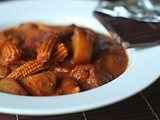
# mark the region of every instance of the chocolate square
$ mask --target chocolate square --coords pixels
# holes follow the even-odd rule
[[[95,10],[94,15],[107,29],[110,33],[112,37],[118,41],[124,48],[137,47],[146,47],[155,45],[159,45],[160,43],[160,23],[144,22],[137,21],[132,19],[128,19],[119,17],[112,17],[108,15],[98,12],[97,13]]]

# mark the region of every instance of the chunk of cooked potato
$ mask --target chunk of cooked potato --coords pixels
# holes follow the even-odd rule
[[[1,66],[0,64],[0,79],[6,77],[11,71],[11,69],[10,68],[6,66]]]
[[[2,47],[6,42],[8,40],[7,37],[6,38],[4,34],[0,32],[0,50]]]
[[[72,41],[73,57],[73,63],[76,64],[89,63],[91,59],[92,55],[93,48],[93,44],[92,40],[90,40],[85,29],[78,27],[76,27],[74,31],[74,33],[72,37]]]
[[[15,80],[10,78],[5,78],[1,80],[0,81],[0,92],[11,93],[9,94],[23,95],[28,95],[27,91]]]
[[[31,95],[38,96],[46,96],[53,95],[53,94],[55,91],[57,77],[56,76],[53,72],[47,71],[48,72],[44,72],[33,75],[26,77],[25,78],[21,80],[22,85],[26,88]]]
[[[67,76],[62,80],[61,84],[58,89],[54,95],[59,95],[68,94],[72,94],[80,92],[80,86],[79,88],[78,83],[71,77]]]
[[[0,65],[5,66],[6,66],[6,63],[3,58],[2,54],[0,54]]]

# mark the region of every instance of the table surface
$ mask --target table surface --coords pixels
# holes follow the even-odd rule
[[[52,116],[28,116],[16,115],[12,115],[0,113],[0,120],[159,120],[160,118],[160,77],[156,82],[151,85],[151,86],[135,95],[125,100],[115,104],[98,109],[87,111],[82,112],[73,114],[62,115]],[[5,0],[0,0],[0,2],[3,1]]]
[[[65,115],[49,116],[28,116],[16,115],[0,114],[0,120],[159,120],[160,116],[160,77],[156,82],[151,85],[151,86],[135,95],[125,100],[110,106],[107,106],[102,108],[89,111],[82,112],[78,113]]]

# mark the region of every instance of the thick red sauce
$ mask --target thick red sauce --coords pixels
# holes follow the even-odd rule
[[[100,34],[96,33],[92,30],[87,28],[83,28],[75,25],[65,26],[52,26],[43,24],[27,23],[19,26],[15,28],[8,29],[0,32],[0,51],[1,49],[0,58],[0,92],[3,92],[12,94],[34,96],[54,96],[68,94],[72,94],[92,89],[108,83],[116,78],[122,74],[126,70],[128,63],[128,57],[125,49],[119,44],[114,40],[107,36]]]

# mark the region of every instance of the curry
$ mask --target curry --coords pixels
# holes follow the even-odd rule
[[[8,29],[0,32],[0,92],[10,93],[11,94],[31,96],[55,96],[68,94],[72,94],[96,88],[105,84],[113,80],[122,74],[126,70],[128,63],[128,57],[125,49],[119,44],[114,40],[107,36],[97,33],[91,29],[74,25],[64,26],[53,26],[40,23],[25,23],[20,25],[17,27]]]

